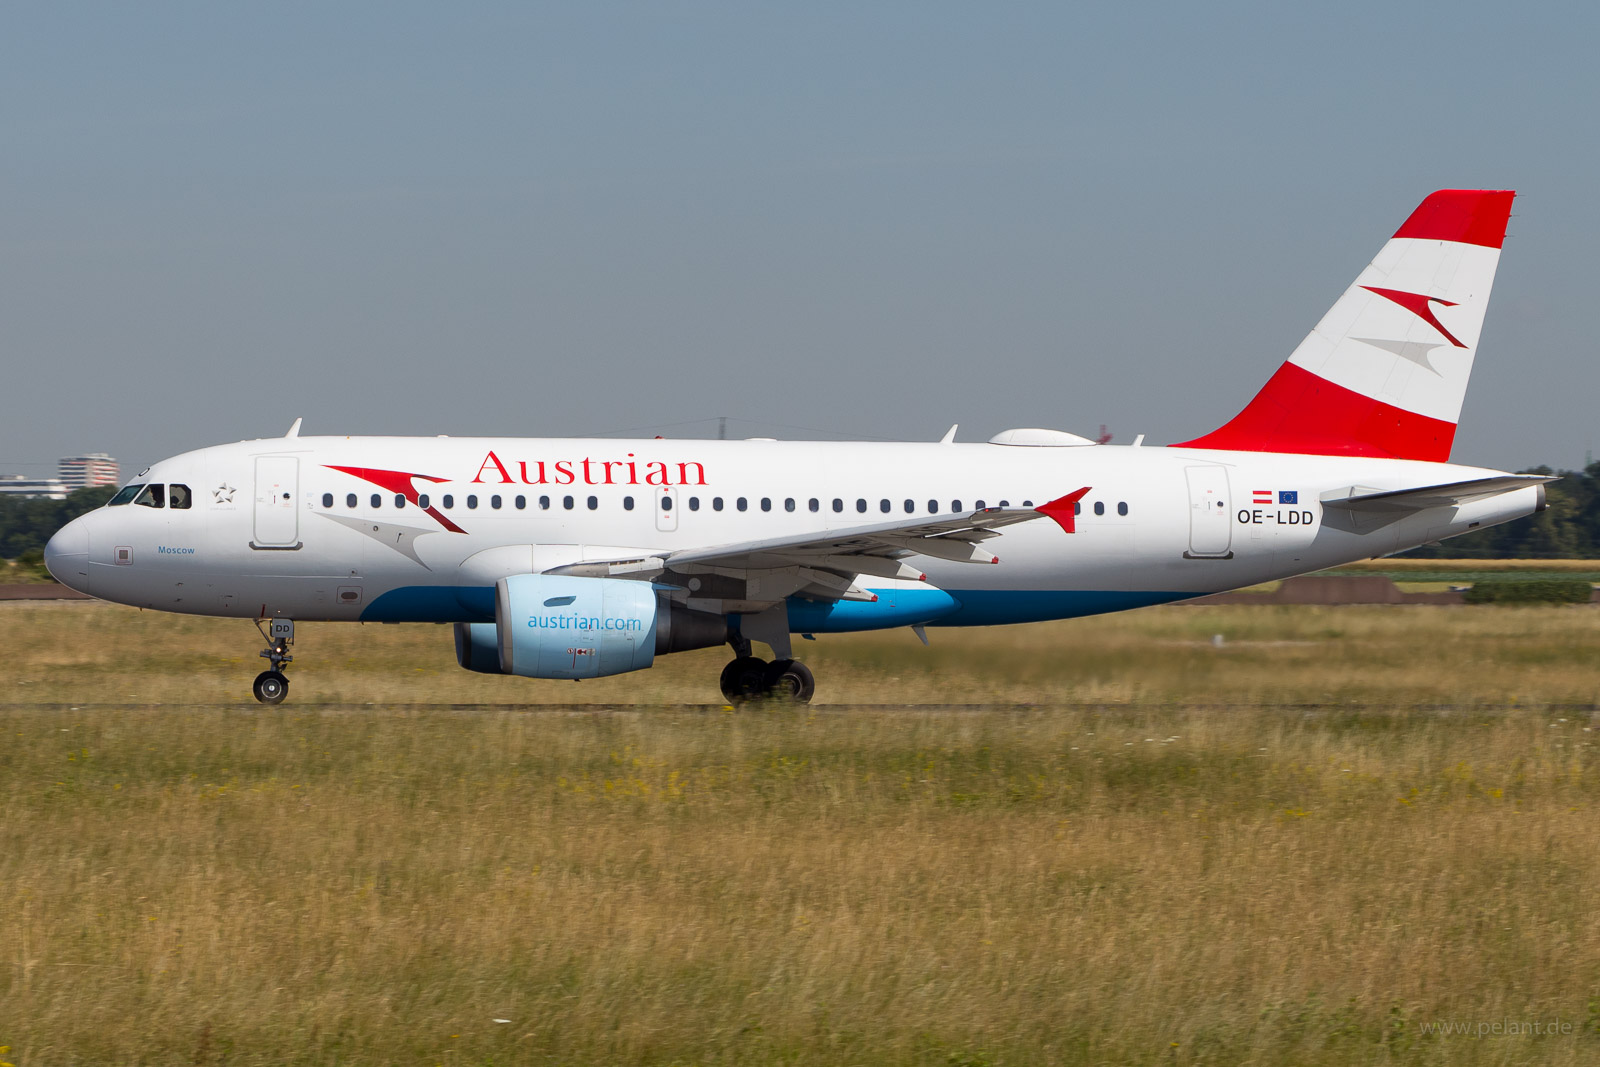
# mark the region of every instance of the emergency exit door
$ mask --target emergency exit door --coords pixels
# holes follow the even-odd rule
[[[1184,554],[1185,558],[1231,559],[1232,518],[1229,506],[1229,484],[1226,468],[1219,464],[1186,467],[1190,512],[1189,548]]]
[[[254,508],[254,537],[250,545],[254,548],[293,548],[299,545],[297,533],[298,457],[262,456],[256,458]]]

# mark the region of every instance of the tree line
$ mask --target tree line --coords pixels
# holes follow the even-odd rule
[[[1581,471],[1555,471],[1544,465],[1517,473],[1556,476],[1561,480],[1546,484],[1547,508],[1543,512],[1442,542],[1439,546],[1418,549],[1404,554],[1414,557],[1508,559],[1600,558],[1600,461]]]
[[[1449,540],[1437,547],[1418,549],[1407,555],[1444,558],[1600,558],[1600,461],[1581,471],[1555,471],[1543,466],[1520,472],[1527,474],[1555,475],[1561,479],[1546,486],[1548,508],[1541,513]],[[37,562],[49,537],[72,519],[105,504],[117,490],[113,486],[79,489],[61,500],[0,495],[0,558]]]
[[[99,486],[76,490],[61,500],[0,494],[0,558],[31,561],[41,559],[44,545],[52,535],[69,521],[106,503],[117,491],[116,486]]]

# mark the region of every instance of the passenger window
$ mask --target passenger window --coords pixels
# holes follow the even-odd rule
[[[671,495],[663,495],[660,501],[662,511],[667,512],[671,511],[673,501]]]
[[[998,507],[1002,508],[1006,508],[1010,506],[1008,500],[1002,500],[998,502]]]
[[[975,509],[981,511],[986,509],[986,502],[980,499],[975,502]]]
[[[192,502],[192,493],[187,485],[174,483],[169,486],[169,507],[175,509],[190,509]],[[331,496],[327,500],[331,506]]]
[[[819,511],[820,507],[820,501],[816,498],[810,498],[809,503],[808,501],[809,510],[814,513]]]
[[[549,510],[551,505],[551,500],[549,496],[545,495],[541,495],[538,499],[538,502],[540,510]]]
[[[109,501],[107,506],[120,506],[129,504],[145,486],[142,482],[125,486]]]
[[[1128,506],[1126,502],[1119,502],[1117,506],[1118,516],[1127,516],[1128,512]]]
[[[1023,506],[1030,508],[1034,506],[1031,500],[1023,500]]]
[[[785,508],[786,512],[794,512],[796,509],[796,501],[792,498],[785,498]]]
[[[908,514],[912,514],[916,508],[913,500],[908,499],[904,501],[904,511]]]
[[[574,497],[568,496],[563,497],[563,507],[567,510],[572,510],[574,507]]]
[[[381,495],[376,493],[371,495],[371,506],[374,510],[380,508],[382,504],[382,499]]]
[[[502,497],[497,494],[490,497],[490,507],[497,510],[502,507]]]
[[[622,502],[625,511],[632,511],[634,508],[634,498],[631,496],[624,496]]]
[[[832,503],[832,508],[835,513],[841,513],[845,507],[841,498],[835,498]]]
[[[1103,516],[1105,512],[1104,501],[1096,501],[1094,505],[1094,512],[1096,516]]]
[[[963,510],[962,505],[960,500],[952,500],[951,512],[960,512]]]
[[[330,493],[324,493],[322,497],[322,506],[325,508],[332,508],[334,504],[334,496]]]
[[[1074,502],[1073,507],[1075,516],[1082,514],[1082,506],[1081,501],[1077,502]]]
[[[928,510],[929,514],[937,514],[938,510],[938,501],[929,499],[928,504]]]
[[[418,501],[418,506],[423,509],[428,509],[430,505],[430,496],[427,494],[419,494]]]
[[[525,510],[527,505],[527,498],[523,495],[517,495],[514,500],[514,505],[517,510]]]
[[[764,512],[770,512],[772,505],[771,499],[763,497],[760,502],[761,510]]]
[[[353,509],[358,506],[358,496],[353,493],[348,493],[346,499],[346,507]]]
[[[723,510],[724,504],[723,499],[719,496],[712,499],[712,506],[713,510],[719,512]]]
[[[596,496],[589,496],[587,499],[587,506],[589,510],[596,510],[598,506],[598,501]]]
[[[747,498],[739,497],[736,501],[737,510],[742,512],[747,510],[748,506]]]
[[[699,498],[696,496],[691,496],[688,501],[689,510],[698,512],[700,504]]]
[[[442,504],[445,509],[449,509],[453,508],[454,502],[453,494],[445,494],[442,498]]]
[[[478,497],[470,493],[466,499],[466,505],[468,509],[475,509],[478,505]]]
[[[146,485],[143,491],[135,498],[134,504],[154,508],[164,508],[165,492],[163,484],[152,483]]]
[[[887,498],[880,500],[880,511],[886,514],[890,512],[891,508],[891,503]]]
[[[406,497],[402,494],[395,494],[395,507],[398,509],[403,509],[406,503]]]
[[[863,498],[858,498],[856,505],[857,513],[865,513],[867,510],[867,501]]]

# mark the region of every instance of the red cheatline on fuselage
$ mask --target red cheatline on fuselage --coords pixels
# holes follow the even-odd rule
[[[414,478],[436,483],[445,483],[448,479],[412,473],[382,469],[328,465],[329,469],[352,475],[396,494],[404,496],[410,503],[421,507],[418,490],[412,484]],[[452,532],[465,533],[463,529],[452,522],[436,508],[430,505],[423,511],[437,521],[446,529]]]

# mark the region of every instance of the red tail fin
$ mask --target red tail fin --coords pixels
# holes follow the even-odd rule
[[[1175,447],[1448,460],[1514,195],[1511,191],[1441,190],[1428,196],[1245,409],[1221,428]]]

